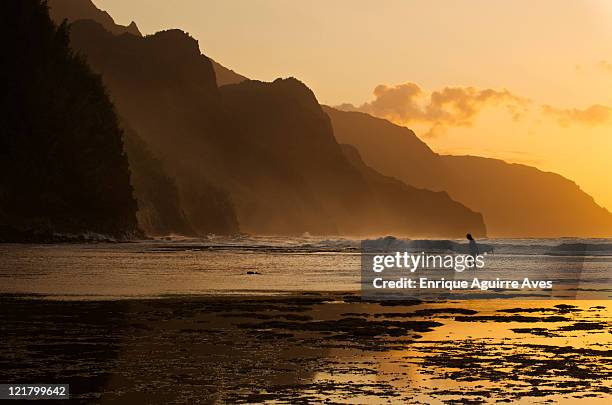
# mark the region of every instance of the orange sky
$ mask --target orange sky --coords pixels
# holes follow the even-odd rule
[[[293,1],[273,0],[183,0],[175,2],[164,0],[93,0],[99,7],[108,11],[118,23],[126,24],[134,19],[144,34],[167,28],[182,28],[199,40],[202,51],[224,65],[250,78],[265,80],[290,76],[298,77],[314,90],[320,102],[332,105],[352,103],[355,107],[411,127],[435,150],[442,153],[483,155],[533,165],[543,170],[555,171],[575,181],[599,203],[612,211],[612,90],[612,0],[573,1],[569,0],[512,1],[464,0],[460,2],[393,0],[379,2],[360,0]]]

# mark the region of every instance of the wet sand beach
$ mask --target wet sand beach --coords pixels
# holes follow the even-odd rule
[[[586,401],[609,403],[612,385],[612,329],[609,304],[605,301],[576,301],[572,302],[497,300],[430,302],[407,301],[363,302],[357,294],[324,292],[257,296],[170,296],[154,299],[91,300],[51,300],[40,297],[7,295],[1,297],[0,334],[4,343],[0,358],[0,380],[14,383],[38,381],[68,383],[71,387],[72,403],[273,403],[464,403],[507,402],[537,403]]]
[[[256,238],[139,241],[121,244],[0,245],[0,380],[4,383],[70,383],[71,403],[95,404],[274,403],[515,403],[581,402],[610,403],[612,383],[612,318],[608,299],[534,299],[543,292],[523,295],[496,290],[477,295],[482,299],[448,297],[434,302],[411,300],[365,301],[360,290],[360,240],[260,237]],[[609,299],[612,258],[609,240],[584,240],[578,251],[562,240],[488,240],[495,252],[486,259],[492,276],[519,277],[518,271],[566,283],[575,298],[594,292]],[[462,251],[461,241],[423,241],[427,248]]]

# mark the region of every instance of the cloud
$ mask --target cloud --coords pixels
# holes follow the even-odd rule
[[[560,125],[566,127],[572,124],[579,124],[589,126],[593,126],[602,125],[612,121],[612,108],[599,104],[595,104],[585,109],[561,109],[548,105],[542,105],[542,112],[557,119]]]
[[[603,70],[609,73],[612,73],[612,63],[611,63],[607,61],[603,60],[598,63],[598,67]]]
[[[470,87],[446,87],[440,90],[429,93],[422,90],[417,84],[409,82],[393,86],[379,85],[374,90],[374,100],[357,107],[349,104],[344,104],[337,107],[345,110],[357,110],[390,120],[399,124],[422,123],[426,124],[429,128],[425,136],[434,136],[444,132],[448,127],[471,127],[481,110],[487,106],[498,105],[504,105],[514,119],[518,119],[526,113],[529,100],[515,95],[507,90],[481,89]]]

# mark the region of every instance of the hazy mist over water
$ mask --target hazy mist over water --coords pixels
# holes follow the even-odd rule
[[[0,263],[0,293],[24,295],[34,294],[56,298],[89,299],[140,297],[145,298],[169,295],[240,294],[321,291],[358,291],[360,287],[360,240],[341,238],[307,237],[217,237],[206,239],[172,238],[126,243],[35,245],[0,245],[0,255],[4,258]],[[610,270],[612,266],[612,239],[491,239],[481,241],[481,246],[491,250],[486,257],[486,272],[476,273],[467,270],[461,277],[472,277],[514,279],[542,277],[559,282],[569,282],[579,296],[587,291],[597,291],[599,299],[610,296]],[[416,251],[455,253],[464,248],[465,240],[451,241],[413,241]]]

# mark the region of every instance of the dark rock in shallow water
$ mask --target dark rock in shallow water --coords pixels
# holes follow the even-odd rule
[[[37,228],[30,228],[18,229],[6,226],[0,226],[0,243],[38,243],[42,244],[59,243],[112,243],[137,239],[144,236],[139,232],[134,232],[117,235],[108,235],[91,232],[71,233],[60,233],[54,232],[43,227]]]
[[[557,330],[562,331],[567,331],[588,330],[601,330],[606,328],[608,326],[604,323],[592,322],[578,322],[571,325],[561,327]]]
[[[559,336],[559,335],[548,329],[544,328],[512,328],[514,329],[510,329],[515,333],[524,334],[531,334],[536,336],[551,337],[555,337]]]
[[[455,320],[461,322],[532,322],[563,322],[568,321],[571,319],[561,316],[546,316],[538,317],[534,316],[514,315],[509,316],[489,315],[483,315],[479,316],[459,316],[455,317]]]
[[[433,321],[373,321],[360,318],[347,317],[336,320],[328,321],[294,322],[276,321],[272,321],[257,323],[249,323],[239,324],[240,327],[248,329],[270,329],[281,330],[323,332],[327,332],[355,338],[395,336],[405,336],[412,332],[425,332],[433,330],[432,328],[443,325],[441,323]]]

